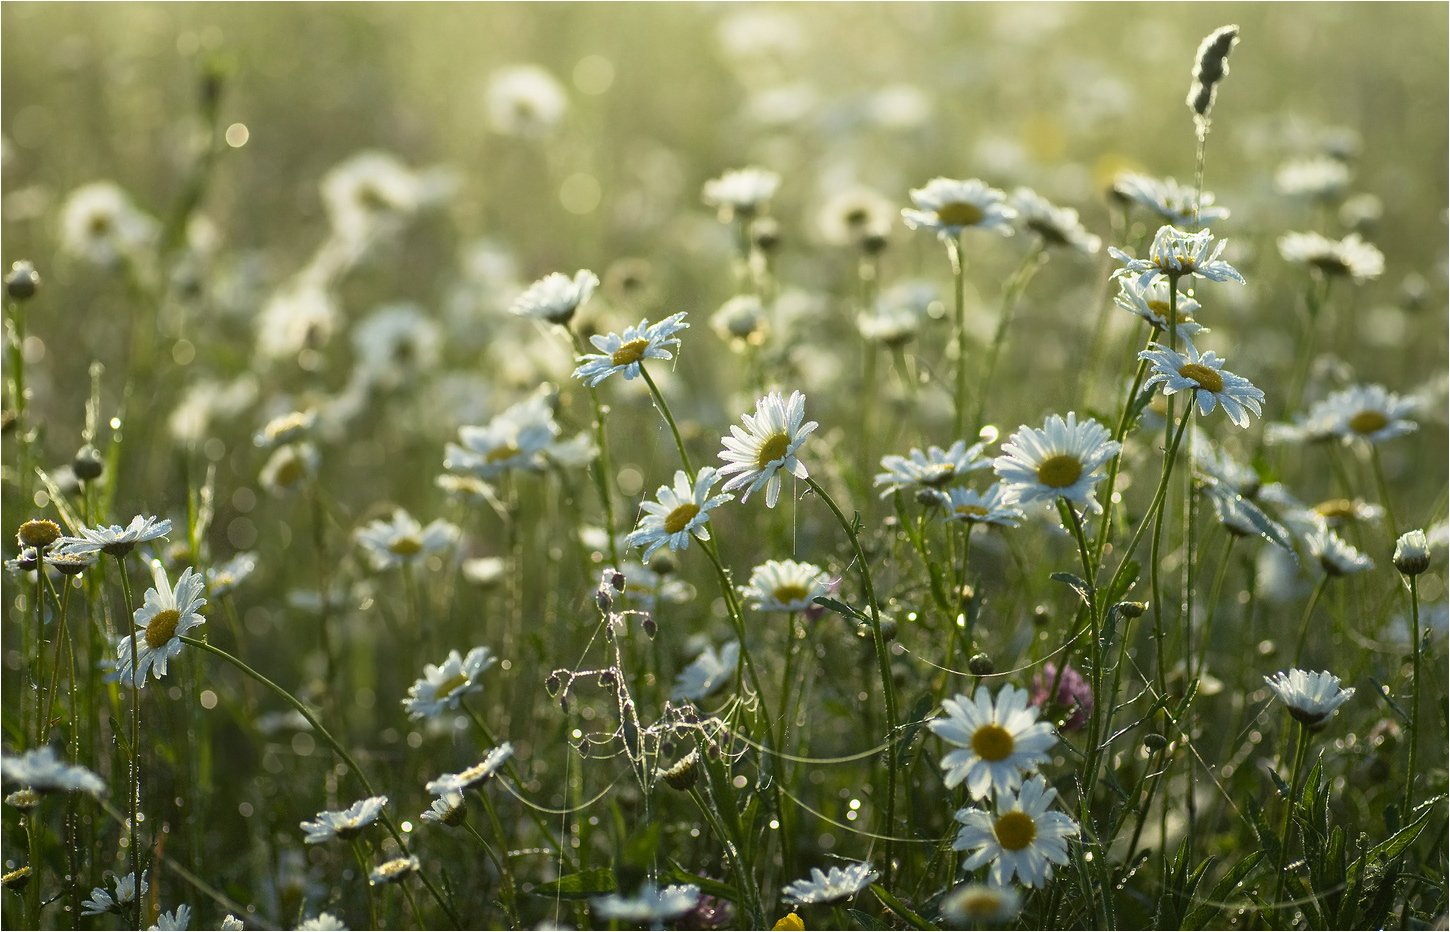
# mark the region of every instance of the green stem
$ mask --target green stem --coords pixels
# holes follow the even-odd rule
[[[480,787],[475,787],[475,794],[482,802],[492,831],[497,839],[502,877],[501,898],[512,928],[519,928],[519,918],[517,906],[517,886],[512,869],[510,854],[505,833],[492,802]]]
[[[954,370],[954,436],[961,437],[965,429],[966,387],[966,347],[964,262],[961,235],[945,240],[953,276],[954,320],[953,340],[955,349]]]
[[[1307,755],[1310,739],[1309,728],[1302,723],[1298,723],[1298,737],[1291,776],[1289,797],[1286,801],[1281,824],[1279,862],[1277,866],[1275,890],[1268,907],[1272,910],[1277,909],[1284,886],[1289,861],[1291,817],[1299,793],[1301,772]]]
[[[1418,774],[1417,764],[1421,697],[1421,655],[1422,651],[1419,618],[1419,605],[1417,576],[1408,576],[1411,605],[1412,665],[1412,700],[1409,723],[1408,754],[1403,812],[1403,822],[1408,825],[1413,806],[1415,780]]]
[[[361,879],[364,885],[365,895],[371,928],[380,929],[376,904],[376,897],[371,878],[371,869],[360,839],[355,838],[350,842],[358,865]]]
[[[696,475],[676,422],[661,392],[645,367],[641,363],[640,372],[646,383],[657,407],[667,423],[671,431],[684,468],[693,481]]]
[[[1101,565],[1107,538],[1111,528],[1113,512],[1115,507],[1114,495],[1121,465],[1122,453],[1120,448],[1110,461],[1106,480],[1105,495],[1103,504],[1104,512],[1096,543],[1096,567]],[[1124,399],[1119,418],[1113,437],[1114,441],[1121,444],[1127,432],[1134,402],[1146,375],[1148,364],[1147,359],[1140,359],[1134,378]],[[1152,345],[1151,333],[1146,345]]]
[[[725,849],[727,860],[734,875],[740,895],[749,914],[746,928],[764,928],[765,912],[759,893],[743,860],[741,848],[726,829],[714,807],[708,804],[697,787],[691,786],[687,792],[705,818],[710,828]]]
[[[978,389],[976,402],[975,425],[982,424],[988,396],[1008,327],[1017,305],[1036,271],[1040,268],[1046,255],[1046,247],[1042,238],[1038,237],[1018,268],[1009,279],[1003,289],[998,321]]]
[[[615,534],[615,521],[612,497],[610,493],[611,469],[607,438],[604,426],[604,411],[595,388],[588,388],[594,422],[595,437],[599,452],[592,470],[598,495],[603,509],[606,527],[607,546],[612,564],[616,568],[621,565]],[[588,351],[581,336],[573,330],[568,330],[578,355],[587,355]]]
[[[1226,577],[1232,550],[1238,536],[1232,533],[1227,533],[1224,546],[1222,550],[1210,596],[1201,635],[1202,644],[1200,648],[1196,664],[1192,665],[1193,677],[1198,678],[1202,675],[1211,638],[1212,627],[1216,616],[1219,600]],[[1191,646],[1187,656],[1192,657]]]
[[[1380,453],[1377,445],[1370,444],[1370,456],[1373,473],[1381,503],[1384,508],[1389,530],[1390,541],[1396,540],[1399,535],[1399,526],[1395,516],[1389,487],[1386,480]]]
[[[124,555],[118,553],[115,557],[121,582],[127,616],[126,629],[130,646],[132,682],[131,686],[130,783],[128,790],[129,818],[129,836],[128,851],[133,875],[136,879],[137,889],[135,916],[135,928],[138,932],[143,928],[140,889],[140,860],[138,830],[140,783],[140,748],[139,744],[141,681],[137,658],[136,630],[134,619],[134,602],[129,579],[124,564]]]
[[[1300,624],[1300,629],[1296,645],[1294,657],[1294,664],[1297,668],[1300,664],[1307,638],[1311,616],[1331,577],[1327,573],[1319,581],[1305,607]]]

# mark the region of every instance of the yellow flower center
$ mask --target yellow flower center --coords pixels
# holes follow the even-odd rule
[[[1005,849],[1011,851],[1019,851],[1031,844],[1037,835],[1035,823],[1031,817],[1022,811],[1011,811],[997,818],[994,825],[994,832],[1000,845]]]
[[[513,458],[519,455],[521,451],[518,447],[512,444],[504,444],[488,452],[485,457],[486,463],[496,463]]]
[[[693,503],[685,503],[674,509],[664,520],[664,530],[670,534],[675,534],[685,529],[689,522],[695,518],[700,512],[699,506]]]
[[[953,202],[942,205],[935,211],[942,225],[951,226],[972,226],[981,222],[984,217],[983,209],[974,204],[964,202]]]
[[[1224,387],[1222,376],[1212,368],[1196,363],[1187,363],[1177,371],[1179,375],[1195,382],[1202,388],[1211,392],[1217,393],[1222,391]]]
[[[988,514],[988,510],[980,505],[970,504],[963,504],[955,507],[955,514],[969,519],[984,516]]]
[[[1370,434],[1382,429],[1388,424],[1388,419],[1382,412],[1375,410],[1363,410],[1353,416],[1348,423],[1349,428],[1359,434]]]
[[[960,900],[959,905],[963,913],[974,922],[983,923],[997,919],[1003,908],[1003,900],[1000,894],[989,891],[980,891],[971,893]]]
[[[1325,518],[1343,519],[1356,517],[1356,509],[1354,503],[1347,499],[1335,499],[1323,502],[1315,506],[1314,511]]]
[[[1037,473],[1038,479],[1042,484],[1052,488],[1066,488],[1077,482],[1082,473],[1082,462],[1077,458],[1069,454],[1059,454],[1048,458],[1039,465]]]
[[[109,234],[112,228],[112,218],[106,214],[98,213],[92,215],[89,219],[88,227],[91,235],[98,237]]]
[[[773,590],[772,595],[778,602],[786,604],[802,600],[809,594],[809,590],[803,585],[796,583],[789,583],[780,586]]]
[[[408,535],[399,538],[391,542],[388,546],[389,551],[400,556],[412,556],[418,554],[423,548],[423,544],[418,538]]]
[[[763,469],[773,462],[783,458],[786,454],[789,447],[789,437],[786,433],[782,432],[770,436],[761,443],[756,459],[757,468]]]
[[[623,366],[640,362],[649,346],[649,342],[644,339],[635,339],[623,345],[611,355],[611,361],[614,366]]]
[[[447,697],[462,687],[467,685],[470,681],[468,676],[460,672],[444,680],[435,687],[435,698],[440,700]]]
[[[144,638],[148,646],[154,649],[159,649],[169,642],[173,637],[181,619],[180,613],[174,609],[164,609],[152,618],[145,629]]]
[[[972,737],[972,747],[974,752],[985,761],[994,762],[1006,759],[1013,752],[1015,744],[1013,737],[1005,728],[996,724],[987,724],[977,729]]]
[[[932,487],[939,487],[950,481],[956,474],[956,469],[954,465],[947,463],[930,465],[924,472],[922,482],[926,485]]]
[[[278,487],[288,488],[300,482],[306,476],[306,465],[302,458],[294,453],[290,454],[280,462],[273,475],[273,481]]]
[[[55,542],[61,535],[60,527],[54,522],[46,519],[32,519],[23,523],[18,530],[17,538],[22,546],[44,548]]]

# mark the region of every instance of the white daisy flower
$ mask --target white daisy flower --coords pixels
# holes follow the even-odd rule
[[[1343,161],[1328,156],[1320,155],[1287,162],[1276,171],[1274,178],[1274,187],[1281,194],[1292,197],[1302,197],[1317,201],[1333,201],[1346,191],[1351,179],[1350,167]]]
[[[256,319],[257,341],[256,348],[258,355],[271,361],[294,357],[304,349],[317,349],[328,344],[341,319],[337,300],[325,283],[312,280],[304,276],[281,287],[270,297]]]
[[[743,169],[731,170],[705,183],[702,190],[702,198],[705,204],[717,208],[721,222],[729,222],[737,216],[748,218],[755,214],[775,195],[781,180],[779,174],[756,167],[748,167]]]
[[[1252,498],[1257,495],[1262,483],[1258,474],[1252,467],[1240,463],[1195,426],[1189,428],[1193,431],[1192,440],[1192,465],[1197,474],[1222,484],[1243,497]]]
[[[780,471],[786,471],[800,480],[809,477],[805,466],[795,455],[810,433],[818,427],[817,421],[804,421],[805,395],[795,390],[787,400],[776,391],[758,400],[755,415],[743,415],[744,429],[731,425],[731,437],[722,438],[724,448],[718,456],[727,463],[720,471],[721,476],[736,473],[722,488],[723,492],[746,486],[741,498],[742,504],[755,492],[765,487],[767,507],[773,508],[778,501],[781,484]]]
[[[545,453],[560,432],[545,394],[538,391],[526,400],[510,407],[483,426],[465,426],[458,429],[461,445],[450,443],[445,446],[444,468],[468,473],[478,478],[489,479],[515,469],[538,471],[546,468]]]
[[[1294,668],[1287,672],[1278,672],[1272,677],[1265,676],[1264,680],[1287,707],[1292,717],[1310,727],[1322,724],[1336,712],[1356,691],[1353,687],[1341,688],[1339,678],[1326,671],[1312,672]]]
[[[599,452],[596,443],[587,431],[582,431],[572,437],[552,442],[543,449],[542,455],[549,464],[563,470],[576,470],[585,468],[597,458]]]
[[[458,773],[441,775],[438,779],[428,782],[426,786],[427,792],[434,795],[440,795],[450,792],[460,792],[485,781],[497,773],[513,755],[512,743],[505,742],[488,752],[480,762]]]
[[[859,862],[842,867],[831,866],[825,873],[818,868],[812,868],[810,877],[793,881],[782,889],[781,895],[784,900],[795,905],[822,904],[831,903],[854,896],[873,882],[880,875],[869,863]]]
[[[479,679],[482,673],[496,664],[497,660],[488,648],[480,646],[473,649],[464,657],[456,650],[451,650],[442,665],[425,664],[424,677],[413,684],[402,704],[412,719],[431,718],[447,710],[457,709],[464,696],[481,691],[482,685]]]
[[[975,883],[969,883],[956,887],[941,899],[940,907],[943,917],[956,926],[968,926],[990,928],[999,928],[1017,917],[1021,909],[1021,895],[1014,887]]]
[[[356,837],[366,826],[375,822],[388,800],[387,796],[376,796],[359,800],[343,811],[323,811],[318,813],[315,821],[304,821],[299,824],[306,835],[303,841],[307,844],[316,844],[336,839],[347,840]]]
[[[1150,374],[1143,386],[1145,391],[1160,383],[1166,396],[1182,391],[1190,391],[1201,415],[1207,415],[1220,405],[1226,416],[1239,428],[1249,427],[1248,411],[1261,416],[1264,393],[1247,380],[1222,368],[1224,363],[1212,350],[1201,354],[1190,343],[1185,346],[1186,353],[1179,353],[1155,343],[1152,349],[1139,352],[1139,358],[1151,362]]]
[[[1039,774],[1025,781],[1019,793],[1004,792],[997,795],[995,816],[981,809],[964,809],[956,812],[956,820],[964,824],[952,846],[957,850],[972,850],[962,866],[968,871],[990,863],[989,882],[1003,887],[1015,877],[1028,887],[1043,887],[1052,876],[1052,865],[1068,863],[1067,842],[1078,834],[1079,826],[1072,818],[1050,808],[1057,794]]]
[[[305,920],[297,926],[298,932],[345,932],[348,928],[340,919],[328,912],[323,912],[316,917]]]
[[[968,228],[997,231],[1008,236],[1014,231],[1012,224],[1017,212],[1007,203],[1007,195],[977,179],[961,180],[939,177],[931,180],[923,188],[910,190],[910,196],[916,207],[903,209],[900,214],[908,228],[936,231],[941,238],[955,238]]]
[[[1026,187],[1018,187],[1011,195],[1010,203],[1017,214],[1017,221],[1027,231],[1037,234],[1047,247],[1068,247],[1087,255],[1094,255],[1100,250],[1102,243],[1101,238],[1088,232],[1081,222],[1077,211],[1070,208],[1057,207],[1036,192]]]
[[[46,745],[15,755],[7,753],[0,755],[0,778],[5,784],[25,787],[38,792],[60,791],[67,792],[83,792],[96,796],[106,795],[106,783],[97,775],[81,765],[70,765],[61,760],[52,746]]]
[[[1256,505],[1229,485],[1208,477],[1202,487],[1214,507],[1216,517],[1228,532],[1241,537],[1264,536],[1292,550],[1290,532],[1269,517]]]
[[[259,473],[258,482],[273,495],[284,495],[297,489],[308,480],[316,476],[320,462],[320,455],[316,447],[310,442],[302,441],[281,446],[271,454]]]
[[[964,440],[957,440],[947,450],[932,445],[924,454],[920,449],[912,449],[907,456],[887,455],[881,461],[882,472],[875,475],[874,486],[885,486],[880,497],[887,498],[895,492],[916,489],[929,489],[938,490],[966,478],[969,473],[991,467],[991,460],[982,458],[985,443],[976,443],[969,448]]]
[[[88,553],[99,552],[115,556],[125,556],[138,544],[166,537],[172,529],[172,520],[138,515],[124,528],[118,525],[89,528],[81,528],[79,537],[64,537],[58,542],[57,551],[65,553]]]
[[[139,630],[120,640],[116,648],[117,670],[120,680],[137,688],[145,687],[148,669],[157,680],[166,675],[168,661],[179,654],[183,646],[180,637],[205,622],[200,610],[207,600],[201,597],[204,587],[203,577],[188,566],[173,588],[161,563],[153,560],[151,567],[155,586],[145,592],[143,606],[135,611],[134,624]]]
[[[1330,527],[1337,527],[1349,523],[1376,523],[1385,517],[1385,510],[1382,506],[1357,499],[1337,498],[1323,501],[1313,506],[1310,511]]]
[[[387,388],[398,388],[433,370],[441,356],[442,334],[440,328],[418,305],[404,302],[379,307],[358,323],[352,332],[352,341],[358,364],[367,382]]]
[[[272,449],[284,444],[302,440],[310,434],[316,425],[317,419],[317,411],[310,408],[304,411],[293,411],[271,419],[253,438],[254,445],[259,448]]]
[[[393,233],[422,208],[435,203],[451,191],[454,182],[446,172],[416,172],[390,153],[379,151],[363,151],[349,157],[328,171],[320,181],[322,201],[335,235],[354,249],[363,248],[374,237]]]
[[[220,922],[220,929],[224,932],[242,932],[245,928],[244,922],[233,915],[229,914]]]
[[[740,643],[734,641],[724,644],[718,654],[712,646],[707,645],[697,657],[677,675],[671,695],[672,699],[699,702],[733,681],[739,664]]]
[[[501,68],[491,74],[485,94],[485,108],[490,128],[503,135],[527,138],[541,138],[550,134],[560,123],[567,109],[567,98],[564,88],[554,76],[540,66],[525,64]]]
[[[110,181],[101,181],[85,185],[71,192],[61,208],[61,246],[64,251],[102,266],[113,265],[123,258],[132,258],[154,241],[161,227],[156,219],[137,209],[127,193]]]
[[[421,565],[432,555],[443,552],[454,545],[460,534],[458,527],[442,519],[435,519],[425,527],[403,509],[395,509],[392,519],[374,521],[355,532],[356,541],[363,547],[375,569],[382,571],[406,565]]]
[[[422,820],[449,826],[460,825],[466,815],[466,805],[465,798],[461,791],[454,790],[442,793],[433,801],[429,809],[419,815]]]
[[[857,187],[835,192],[821,208],[816,221],[822,240],[831,245],[865,247],[867,243],[882,242],[888,237],[896,216],[895,204],[875,190]]]
[[[626,328],[622,334],[611,333],[591,336],[590,341],[602,353],[579,356],[577,360],[580,364],[572,374],[590,387],[594,387],[616,372],[621,373],[627,381],[639,376],[643,359],[669,360],[674,356],[666,347],[673,345],[679,348],[680,340],[673,335],[690,326],[684,322],[687,313],[680,312],[652,325],[646,320]]]
[[[701,898],[699,888],[694,885],[670,885],[661,890],[652,883],[645,882],[634,897],[628,898],[615,894],[593,898],[591,902],[599,918],[633,924],[651,923],[656,924],[678,918],[695,907]]]
[[[645,513],[636,529],[626,537],[627,546],[644,549],[642,560],[648,561],[655,551],[666,544],[676,551],[687,548],[693,533],[703,540],[710,540],[707,524],[709,511],[733,499],[734,495],[726,494],[711,496],[709,492],[720,477],[714,467],[704,467],[693,484],[685,470],[676,470],[673,488],[662,486],[657,491],[657,502],[643,502],[641,508]]]
[[[1279,238],[1278,245],[1281,256],[1290,263],[1307,265],[1328,277],[1349,277],[1357,284],[1379,278],[1384,272],[1384,256],[1376,247],[1365,241],[1356,233],[1352,233],[1343,239],[1336,241],[1316,232],[1291,232]]]
[[[889,304],[878,300],[872,310],[860,312],[857,317],[857,327],[863,339],[893,348],[905,345],[917,336],[920,330],[923,318],[919,312],[910,306]]]
[[[1418,412],[1419,404],[1415,399],[1390,392],[1381,385],[1359,385],[1335,393],[1316,405],[1309,413],[1310,419],[1323,419],[1334,424],[1334,432],[1347,443],[1359,440],[1375,444],[1415,431],[1419,426],[1408,417]]]
[[[1195,222],[1194,189],[1171,178],[1159,179],[1137,173],[1123,172],[1115,177],[1112,189],[1114,194],[1125,201],[1135,204],[1156,215],[1162,222],[1180,227],[1190,226]],[[1214,194],[1203,191],[1198,200],[1197,223],[1206,226],[1230,216],[1228,208],[1214,206]]]
[[[1004,454],[993,460],[993,467],[998,477],[1016,497],[1017,505],[1027,505],[1039,502],[1051,503],[1060,497],[1095,513],[1102,511],[1092,492],[1101,477],[1098,472],[1120,449],[1120,444],[1109,439],[1109,431],[1092,418],[1078,423],[1075,412],[1070,412],[1065,420],[1059,415],[1049,415],[1041,430],[1021,426],[1002,447]]]
[[[1021,785],[1022,777],[1050,759],[1047,751],[1058,742],[1050,724],[1038,720],[1038,707],[1029,703],[1029,693],[1009,684],[1002,687],[994,701],[987,686],[979,686],[973,698],[961,695],[942,701],[945,716],[931,720],[927,726],[943,740],[960,748],[944,756],[940,765],[947,772],[944,781],[948,789],[964,783],[972,799],[984,799],[993,791],[1000,794],[1014,790]]]
[[[421,866],[418,856],[393,858],[375,867],[369,874],[369,884],[374,886],[387,884],[400,883],[408,877],[419,872]]]
[[[732,296],[710,317],[711,326],[720,337],[737,347],[742,344],[759,345],[763,342],[768,326],[767,312],[759,297],[753,294]]]
[[[149,932],[176,932],[188,929],[191,916],[191,909],[189,905],[181,904],[173,913],[163,912],[159,915],[157,923],[149,927]]]
[[[104,887],[93,888],[90,899],[82,901],[82,915],[100,915],[112,912],[122,913],[126,906],[135,903],[137,896],[135,876],[133,871],[123,877],[112,875],[110,879],[114,888],[114,893]],[[146,879],[146,871],[142,871],[140,885],[140,893],[143,898],[149,890],[149,885]]]
[[[1156,233],[1147,258],[1138,260],[1117,247],[1110,247],[1109,253],[1124,266],[1113,274],[1117,277],[1136,276],[1140,285],[1145,285],[1160,276],[1175,278],[1191,276],[1217,282],[1230,281],[1245,284],[1244,279],[1236,269],[1221,257],[1229,241],[1223,240],[1216,241],[1208,228],[1191,234],[1165,224]]]
[[[1404,533],[1397,539],[1393,554],[1393,563],[1397,570],[1407,576],[1416,576],[1427,571],[1431,563],[1431,548],[1426,534],[1423,530],[1415,529]]]
[[[236,554],[223,563],[207,569],[205,575],[207,588],[212,597],[219,598],[231,592],[255,572],[258,565],[258,555],[251,551],[244,551]]]
[[[945,495],[943,520],[1008,527],[1017,527],[1026,515],[1017,505],[1015,497],[1003,483],[995,483],[984,492],[980,493],[965,487],[955,487],[947,490]]]
[[[1345,541],[1325,525],[1321,524],[1306,536],[1305,543],[1312,557],[1319,562],[1325,573],[1331,576],[1343,576],[1372,569],[1375,565],[1373,560]]]
[[[1115,305],[1145,320],[1159,333],[1167,333],[1170,315],[1176,318],[1176,332],[1179,340],[1190,344],[1199,333],[1208,331],[1194,319],[1201,308],[1200,302],[1179,291],[1175,308],[1170,305],[1170,281],[1165,277],[1159,277],[1145,284],[1136,279],[1119,278],[1119,292],[1115,299]]]
[[[789,560],[783,561],[771,560],[754,567],[747,585],[740,588],[741,595],[750,600],[751,609],[768,612],[799,612],[815,607],[813,599],[829,593],[830,576],[819,567],[813,564]]]
[[[510,309],[512,314],[567,326],[577,310],[593,293],[599,282],[597,275],[588,270],[578,270],[572,279],[561,273],[552,273],[533,283],[515,300]]]

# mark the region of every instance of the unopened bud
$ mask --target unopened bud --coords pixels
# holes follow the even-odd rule
[[[771,254],[780,247],[781,237],[779,225],[774,219],[767,217],[759,217],[751,224],[751,233],[754,244],[762,253]]]
[[[1406,576],[1416,576],[1428,570],[1430,563],[1430,552],[1427,537],[1423,530],[1412,530],[1400,536],[1396,543],[1393,560],[1396,569]]]
[[[1125,601],[1118,603],[1117,608],[1119,614],[1126,618],[1133,619],[1141,617],[1146,611],[1148,607],[1146,603]]]
[[[86,444],[77,451],[72,462],[72,470],[78,480],[85,482],[93,481],[101,476],[104,471],[104,462],[98,450],[92,445]]]
[[[968,668],[972,674],[979,676],[986,676],[995,673],[996,668],[994,663],[990,656],[984,652],[979,652],[971,657],[968,662]]]
[[[41,283],[41,278],[31,262],[24,260],[13,263],[10,272],[6,274],[4,281],[7,295],[14,301],[24,301],[34,296]]]
[[[692,749],[687,755],[667,769],[660,771],[659,775],[668,785],[677,790],[688,791],[698,782],[698,773],[697,768],[699,761],[698,751]]]
[[[1165,736],[1157,733],[1149,733],[1143,739],[1144,746],[1150,750],[1155,751],[1161,750],[1167,746],[1169,742]]]

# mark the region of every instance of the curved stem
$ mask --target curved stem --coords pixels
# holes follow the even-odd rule
[[[1045,259],[1046,249],[1044,241],[1038,237],[1018,268],[1004,286],[997,324],[977,393],[974,422],[978,427],[982,424],[988,396],[1008,328],[1016,307],[1032,278]]]
[[[965,427],[966,383],[965,358],[966,354],[965,300],[964,262],[961,238],[960,234],[945,240],[953,274],[954,322],[953,336],[956,355],[954,361],[954,386],[953,393],[955,418],[953,436],[962,436]]]
[[[607,546],[613,567],[621,566],[615,535],[615,522],[612,498],[609,487],[611,470],[606,433],[604,427],[604,412],[596,390],[591,386],[588,390],[594,421],[595,437],[599,452],[593,470],[596,487],[604,513],[606,526]],[[580,357],[588,353],[580,335],[572,330],[567,330]]]
[[[695,473],[676,422],[660,391],[645,366],[640,364],[640,372],[646,383],[657,407],[667,423],[671,431],[685,471],[694,479]]]

